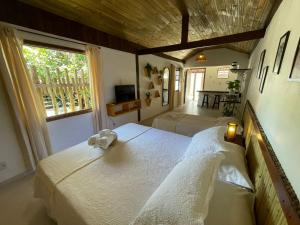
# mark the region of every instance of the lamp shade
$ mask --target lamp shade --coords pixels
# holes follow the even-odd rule
[[[202,62],[208,61],[207,60],[206,56],[202,53],[201,53],[197,56],[196,61],[201,63]]]
[[[236,137],[238,124],[237,124],[233,122],[229,122],[227,125],[226,134],[226,138],[229,140],[234,140]]]

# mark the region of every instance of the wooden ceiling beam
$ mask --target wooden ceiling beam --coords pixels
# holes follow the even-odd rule
[[[188,41],[189,24],[189,16],[188,14],[184,14],[183,16],[182,14],[182,22],[181,43],[187,43]]]
[[[207,39],[196,41],[172,45],[153,48],[148,48],[139,50],[138,53],[140,55],[150,54],[163,52],[167,52],[176,51],[195,48],[212,46],[216,45],[220,45],[230,43],[246,41],[263,38],[265,34],[266,29],[259,29],[261,30],[257,30],[251,31],[235,34],[224,36]]]

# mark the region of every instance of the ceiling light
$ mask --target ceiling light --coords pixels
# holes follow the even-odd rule
[[[207,60],[206,56],[202,53],[201,53],[197,56],[196,61],[200,63],[207,61]]]

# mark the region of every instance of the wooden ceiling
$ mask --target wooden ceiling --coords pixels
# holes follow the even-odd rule
[[[177,44],[181,42],[182,5],[189,14],[189,22],[188,41],[195,41],[260,29],[264,27],[269,14],[277,0],[171,0],[68,0],[19,0],[25,3],[37,7],[80,23],[119,37],[149,48]],[[255,41],[248,41],[237,43],[227,44],[228,47],[244,52],[250,53],[255,45]],[[177,58],[184,59],[194,50],[183,50],[181,51],[165,53]]]

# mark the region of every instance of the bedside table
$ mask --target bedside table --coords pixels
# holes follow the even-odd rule
[[[227,136],[224,136],[224,141],[232,143],[239,145],[243,147],[245,147],[245,140],[243,136],[241,135],[236,135],[236,138],[233,140],[229,140],[225,137]]]

